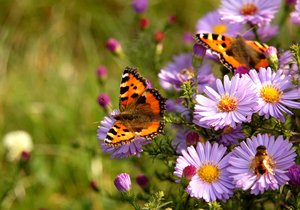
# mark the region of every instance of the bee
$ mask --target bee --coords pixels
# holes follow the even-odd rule
[[[261,145],[256,148],[256,154],[252,161],[251,165],[251,169],[253,170],[256,175],[263,175],[268,173],[273,174],[274,174],[273,170],[275,166],[275,164],[271,158],[268,154],[266,147],[262,145]]]

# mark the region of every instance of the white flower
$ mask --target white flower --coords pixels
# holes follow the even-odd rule
[[[10,161],[16,161],[20,159],[22,152],[31,152],[33,148],[33,144],[31,136],[27,133],[27,132],[19,130],[21,131],[13,131],[6,134],[3,138],[3,144],[7,151],[7,159]]]

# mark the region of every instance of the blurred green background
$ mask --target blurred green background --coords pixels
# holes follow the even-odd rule
[[[34,147],[28,163],[9,162],[6,158],[5,148],[0,147],[1,169],[0,196],[0,209],[56,209],[132,209],[128,205],[115,200],[114,196],[119,196],[112,182],[117,174],[123,172],[131,172],[134,190],[140,190],[134,180],[136,175],[141,173],[141,165],[156,166],[160,162],[139,158],[120,160],[110,160],[108,155],[102,155],[96,135],[96,130],[105,113],[97,103],[97,95],[102,92],[107,92],[111,97],[113,107],[117,109],[120,77],[124,67],[128,65],[139,67],[143,75],[157,84],[157,71],[176,53],[191,49],[181,43],[183,33],[187,31],[194,32],[196,20],[206,12],[218,7],[218,1],[183,1],[151,0],[147,11],[142,15],[138,16],[131,7],[131,1],[118,0],[78,1],[45,0],[41,1],[27,0],[1,0],[0,17],[0,120],[1,138],[9,131],[22,130],[26,131],[32,136]],[[172,15],[176,15],[178,21],[167,30],[161,60],[155,63],[152,56],[155,45],[153,41],[153,33],[162,30]],[[105,49],[105,42],[110,36],[119,39],[127,56],[127,60],[120,60]],[[103,86],[99,85],[95,71],[99,65],[105,65],[108,70],[108,77]],[[151,22],[150,28],[142,33],[137,23],[140,17],[148,17]],[[94,180],[100,190],[96,192],[89,186]],[[97,166],[92,173],[91,167],[92,162]]]

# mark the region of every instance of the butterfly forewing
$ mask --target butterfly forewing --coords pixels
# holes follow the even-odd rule
[[[142,94],[145,90],[147,85],[146,80],[138,73],[136,69],[130,67],[126,67],[123,73],[121,82],[120,87],[120,109],[121,111],[125,109],[128,105],[134,103]]]

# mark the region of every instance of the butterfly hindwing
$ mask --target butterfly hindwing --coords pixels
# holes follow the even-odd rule
[[[240,66],[245,66],[249,68],[249,69],[254,68],[258,70],[261,67],[267,67],[269,64],[264,54],[265,50],[269,47],[265,44],[259,43],[260,42],[246,40],[240,36],[237,36],[236,38],[219,34],[201,33],[195,35],[196,42],[200,44],[206,48],[212,51],[212,53],[217,55],[224,66],[231,70],[234,70]]]
[[[127,128],[121,121],[116,121],[113,125],[108,132],[106,137],[104,141],[106,144],[113,145],[120,145],[125,143],[126,142],[130,142],[134,139],[135,135],[135,133]]]
[[[152,139],[153,138],[163,131],[164,125],[163,118],[163,114],[166,108],[165,107],[165,100],[156,89],[147,89],[143,94],[138,100],[136,103],[137,103],[137,109],[144,109],[139,107],[147,107],[149,108],[144,108],[145,112],[141,113],[141,117],[143,117],[143,115],[151,115],[151,119],[148,123],[147,127],[137,132],[137,135],[148,139]],[[152,111],[147,111],[147,110],[151,110]]]

